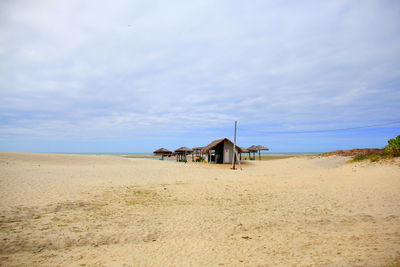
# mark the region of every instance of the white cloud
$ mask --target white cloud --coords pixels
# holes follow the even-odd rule
[[[399,72],[400,52],[399,42],[400,24],[397,19],[399,3],[388,1],[382,2],[366,1],[361,4],[353,1],[311,2],[301,3],[296,1],[283,3],[256,1],[250,3],[223,1],[84,1],[44,1],[6,1],[1,6],[0,35],[0,97],[1,135],[14,133],[34,137],[74,138],[107,137],[117,138],[137,132],[158,134],[227,127],[233,119],[239,119],[243,125],[284,129],[327,126],[340,127],[354,124],[397,119],[400,112]]]

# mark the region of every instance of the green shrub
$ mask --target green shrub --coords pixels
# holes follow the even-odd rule
[[[383,154],[377,154],[363,155],[359,155],[355,156],[349,161],[347,162],[353,163],[368,160],[372,162],[377,162],[384,159],[389,159],[393,157],[393,156],[387,153]]]
[[[371,155],[367,158],[369,158],[371,162],[375,162],[379,161],[382,157],[383,156],[377,155]]]
[[[348,162],[357,162],[362,161],[367,159],[367,156],[362,155],[358,155],[354,157]]]
[[[388,140],[388,144],[385,148],[385,151],[391,155],[394,156],[400,156],[400,135],[395,138],[390,139]]]

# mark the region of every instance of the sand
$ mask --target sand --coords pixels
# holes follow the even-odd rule
[[[384,266],[400,261],[400,162],[368,163],[344,163],[349,159],[342,157],[297,157],[264,161],[246,161],[242,170],[232,171],[229,167],[197,163],[180,163],[150,159],[126,158],[114,156],[0,153],[0,266]]]

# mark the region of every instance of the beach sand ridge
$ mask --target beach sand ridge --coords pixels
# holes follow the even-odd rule
[[[113,156],[77,155],[46,155],[15,153],[0,153],[1,216],[0,221],[0,265],[5,266],[189,266],[292,266],[382,266],[400,260],[400,168],[397,163],[373,163],[347,164],[344,157],[298,157],[276,160],[247,162],[242,172],[201,163],[181,163],[148,159],[130,159]]]

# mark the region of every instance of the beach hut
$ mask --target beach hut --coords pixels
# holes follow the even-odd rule
[[[264,150],[268,151],[269,149],[261,145],[254,145],[249,147],[246,149],[250,151],[248,152],[254,153],[254,160],[255,158],[256,153],[258,153],[259,155],[259,160],[261,159],[260,154],[260,151]],[[250,153],[249,154],[250,156]]]
[[[249,150],[242,147],[237,146],[238,148],[240,159],[241,161],[242,159],[242,153],[249,153],[249,159],[250,157],[250,152]]]
[[[260,151],[265,150],[263,151],[268,151],[269,149],[268,148],[261,145],[256,146],[257,150],[258,148],[259,160],[261,160],[260,153]]]
[[[232,163],[234,150],[234,143],[230,140],[227,138],[221,138],[223,139],[219,139],[212,142],[208,145],[203,148],[201,152],[204,154],[207,154],[209,163],[218,163],[216,164]],[[241,151],[240,147],[236,146],[237,151],[240,153]]]
[[[185,147],[180,147],[174,151],[176,156],[177,161],[180,162],[187,162],[187,158],[186,156],[191,154],[192,153],[192,149]]]
[[[163,160],[164,156],[170,156],[172,155],[172,151],[169,150],[164,148],[161,148],[157,150],[152,153],[156,155],[161,155],[161,160]]]
[[[247,149],[249,153],[249,159],[253,159],[251,157],[251,153],[253,153],[253,158],[254,160],[256,156],[255,155],[258,151],[258,150],[257,146],[254,145],[247,148]]]

